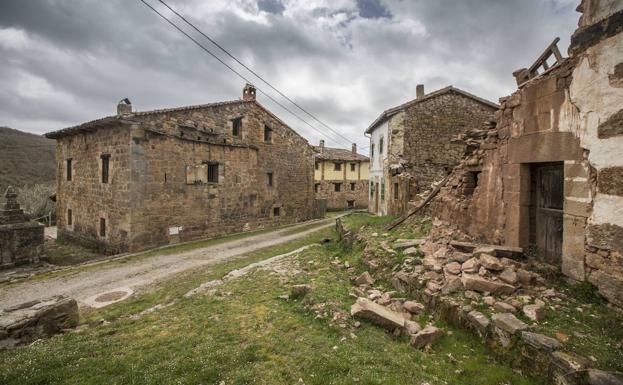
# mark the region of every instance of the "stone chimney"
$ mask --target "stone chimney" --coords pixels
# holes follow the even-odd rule
[[[324,140],[320,140],[319,147],[321,155],[323,152],[324,154],[325,142]]]
[[[357,145],[358,144],[354,143],[352,145],[352,154],[355,155],[357,154]]]
[[[243,89],[243,100],[246,101],[255,101],[256,99],[256,89],[252,84],[246,83],[244,88]]]
[[[129,99],[127,98],[123,98],[117,105],[117,115],[122,115],[131,114],[132,112],[132,105]]]
[[[17,200],[17,195],[13,187],[9,186],[6,191],[5,195],[6,201],[2,209],[0,209],[0,225],[18,223],[27,221],[27,219]]]
[[[417,99],[418,99],[422,98],[425,94],[424,89],[424,85],[422,84],[418,84],[416,87],[416,95]]]

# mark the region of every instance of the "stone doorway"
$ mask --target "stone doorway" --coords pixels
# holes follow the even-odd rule
[[[562,258],[563,224],[564,178],[564,166],[562,161],[553,163],[539,163],[531,165],[531,235],[531,243],[535,245],[541,259],[550,264],[559,266]]]

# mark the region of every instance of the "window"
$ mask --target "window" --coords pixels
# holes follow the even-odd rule
[[[73,216],[72,209],[67,209],[67,224],[68,226],[72,226],[73,224]]]
[[[351,191],[355,191],[356,187],[356,183],[350,183],[350,189]]]
[[[267,173],[267,185],[270,187],[274,186],[273,185],[273,173],[271,172],[269,173]]]
[[[272,142],[272,129],[265,125],[264,128],[264,142]]]
[[[354,200],[348,200],[347,203],[347,207],[351,209],[354,208]]]
[[[239,117],[239,118],[232,119],[232,135],[237,137],[241,135],[242,125],[242,118]]]
[[[373,142],[371,145],[371,158],[375,157],[374,156],[374,153],[375,145]]]
[[[336,192],[340,192],[341,190],[341,183],[334,183],[334,191]]]
[[[280,207],[274,207],[273,210],[273,216],[276,217],[280,216]]]
[[[384,201],[385,195],[385,185],[384,181],[381,185],[381,200]]]
[[[356,163],[351,163],[350,166],[350,170],[351,172],[355,172],[356,170]]]
[[[106,219],[104,218],[100,218],[100,235],[101,237],[105,237],[106,235]]]
[[[384,138],[382,137],[380,138],[379,147],[379,154],[383,154],[384,142]]]
[[[71,158],[66,160],[66,177],[67,181],[71,181],[72,179],[72,160]]]
[[[370,197],[372,198],[374,195],[374,183],[372,182],[370,182]]]
[[[315,170],[319,170],[320,166],[320,162],[315,162]]]
[[[219,164],[217,163],[208,163],[207,174],[207,182],[210,183],[218,183],[218,178]]]
[[[105,154],[101,155],[102,166],[101,173],[101,182],[104,183],[108,183],[109,179],[109,164],[110,154]]]
[[[334,165],[334,171],[341,171],[341,163],[335,162]]]
[[[314,189],[315,193],[318,193],[319,192],[320,184],[319,185],[318,183],[314,185]]]
[[[399,199],[399,185],[398,183],[394,183],[394,198],[395,200]]]

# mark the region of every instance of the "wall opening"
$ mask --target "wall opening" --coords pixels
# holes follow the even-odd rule
[[[100,237],[106,237],[106,219],[104,218],[100,218],[100,230],[99,228]]]
[[[529,236],[530,244],[535,246],[538,257],[547,263],[558,266],[561,264],[562,252],[563,224],[564,182],[564,166],[562,161],[553,163],[535,163],[530,165],[530,177]]]
[[[354,208],[355,204],[354,206],[355,201],[353,200],[348,200],[347,203],[347,207],[350,209]]]

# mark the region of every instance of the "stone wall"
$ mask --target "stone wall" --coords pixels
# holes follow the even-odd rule
[[[341,179],[337,180],[327,180],[315,181],[316,186],[316,198],[327,200],[327,209],[331,210],[364,209],[368,207],[368,180],[360,180]],[[335,192],[335,183],[341,184],[340,192]],[[350,188],[352,183],[354,186],[354,190]],[[352,206],[349,206],[349,201],[352,201]]]
[[[6,201],[0,211],[0,268],[11,267],[17,265],[38,262],[43,253],[44,235],[44,226],[37,222],[28,220],[17,201],[17,195],[12,187],[9,186],[5,194]]]

